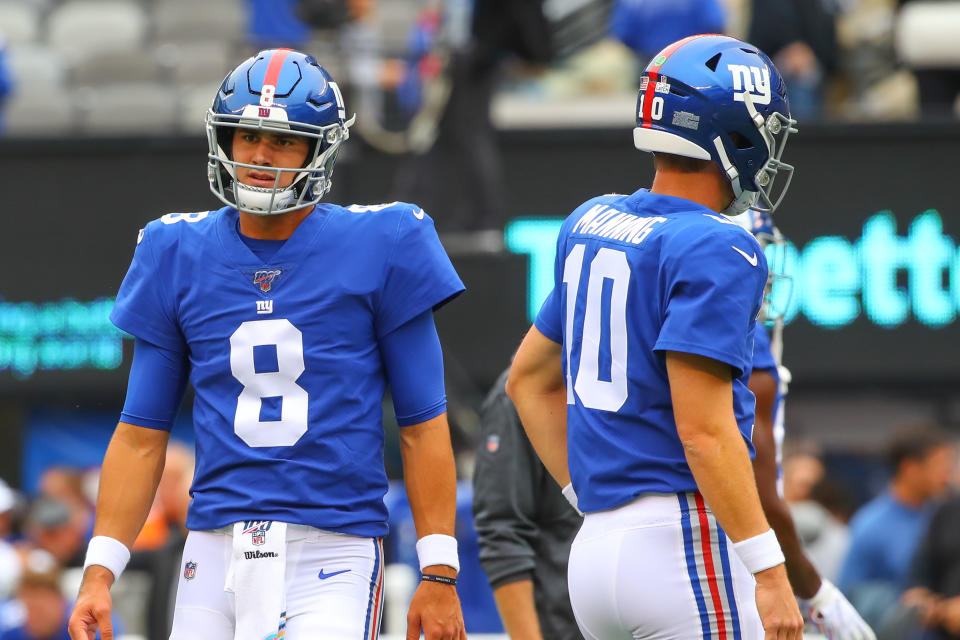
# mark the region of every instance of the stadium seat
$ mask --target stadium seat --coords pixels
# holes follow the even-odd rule
[[[40,86],[23,88],[17,91],[5,108],[4,115],[6,122],[5,135],[11,137],[51,137],[74,133],[77,125],[77,114],[71,100],[65,99],[63,90]]]
[[[40,9],[31,3],[20,0],[1,0],[0,5],[0,35],[10,45],[16,45],[35,42],[38,38],[40,27]]]
[[[178,129],[180,133],[191,135],[203,135],[206,111],[210,108],[215,93],[218,87],[218,83],[179,87],[178,91],[181,97],[180,108],[178,115]]]
[[[927,2],[911,2],[902,8],[897,20],[895,36],[895,46],[899,58],[913,68],[945,68],[960,69],[960,49],[956,44],[957,36],[960,31],[960,2],[929,1]]]
[[[177,92],[156,84],[126,83],[92,88],[81,88],[76,91],[77,102],[81,110],[81,132],[85,134],[104,135],[133,135],[166,134],[175,130],[178,110]]]
[[[158,57],[170,66],[173,80],[178,85],[198,85],[207,83],[211,85],[211,94],[237,62],[236,56],[232,56],[229,48],[218,42],[183,42],[163,44],[158,51]]]
[[[180,1],[155,3],[153,10],[153,21],[155,37],[158,43],[199,42],[220,42],[224,48],[229,48],[229,44],[241,41],[244,36],[246,13],[242,11],[224,10],[222,2],[194,2],[187,5]]]
[[[69,79],[72,86],[99,86],[116,83],[161,82],[164,78],[164,68],[152,53],[138,50],[106,52],[96,54],[76,64],[70,71]]]
[[[72,61],[78,63],[102,53],[140,50],[143,46],[148,28],[147,17],[139,3],[114,0],[71,0],[56,8],[49,17],[48,41],[53,48]]]
[[[39,44],[24,44],[9,49],[7,53],[7,60],[16,84],[15,92],[28,92],[36,88],[53,91],[61,89],[65,85],[67,73],[67,68],[59,54],[45,45]]]

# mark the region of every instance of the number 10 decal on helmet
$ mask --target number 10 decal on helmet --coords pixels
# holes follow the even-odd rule
[[[634,131],[634,143],[638,149],[655,153],[665,153],[715,162],[733,189],[733,199],[722,213],[736,216],[751,208],[771,213],[780,204],[792,179],[793,167],[780,160],[789,135],[796,132],[796,121],[791,118],[784,81],[768,57],[752,45],[727,36],[710,34],[693,36],[672,44],[655,56],[643,73],[637,104],[637,125]],[[774,192],[774,184],[780,175],[785,177],[778,192]]]
[[[224,79],[206,116],[206,130],[208,142],[208,176],[211,190],[224,203],[246,212],[261,215],[281,214],[316,204],[330,190],[334,166],[341,143],[347,139],[355,116],[347,120],[343,98],[338,86],[312,56],[286,49],[265,50],[243,62]],[[264,166],[239,162],[233,157],[232,146],[234,136],[239,131],[302,136],[308,142],[308,151],[303,166],[285,167],[269,167],[271,176],[276,175],[273,187],[247,185],[238,180],[238,167],[264,171]],[[293,182],[286,187],[280,184],[283,173],[294,174]]]

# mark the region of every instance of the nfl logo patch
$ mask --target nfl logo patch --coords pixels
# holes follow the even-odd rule
[[[197,562],[189,561],[185,563],[183,575],[186,580],[191,580],[195,577],[197,568]]]
[[[266,531],[270,529],[272,522],[268,521],[248,521],[244,523],[243,534],[251,533],[251,541],[254,546],[260,546],[265,544]]]
[[[259,288],[264,293],[271,291],[274,282],[281,273],[281,269],[272,269],[270,270],[260,270],[255,272],[253,280],[253,284]]]
[[[488,436],[486,443],[486,447],[487,451],[491,453],[495,453],[499,449],[500,441],[500,436],[495,434]]]

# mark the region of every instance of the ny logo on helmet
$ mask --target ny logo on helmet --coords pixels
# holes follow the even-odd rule
[[[735,64],[729,64],[728,68],[732,75],[735,101],[743,102],[745,94],[749,93],[752,101],[757,104],[768,105],[771,99],[770,73],[767,67],[759,67]]]

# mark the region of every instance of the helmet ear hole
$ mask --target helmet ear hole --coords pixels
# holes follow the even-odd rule
[[[737,131],[732,131],[727,134],[738,150],[744,150],[752,148],[755,145],[744,135]]]

